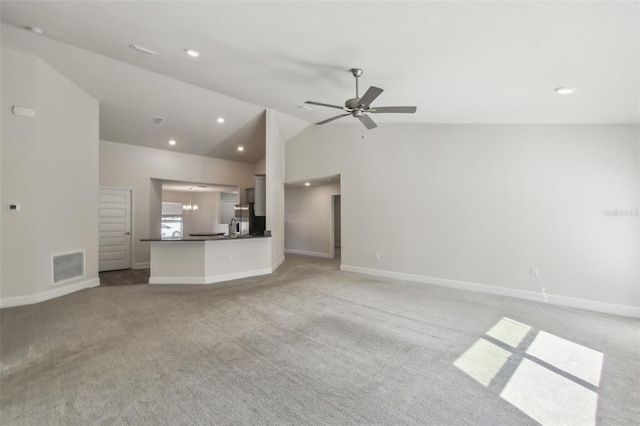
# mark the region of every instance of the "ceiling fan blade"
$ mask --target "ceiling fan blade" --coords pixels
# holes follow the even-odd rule
[[[307,101],[304,103],[309,104],[321,106],[334,108],[338,109],[345,110],[345,108],[340,106],[333,105],[322,103],[311,101]]]
[[[394,106],[392,107],[375,107],[365,111],[371,113],[415,113],[418,107],[412,106]]]
[[[377,125],[368,115],[363,115],[357,117],[368,130],[372,129],[378,126]]]
[[[371,86],[365,93],[360,100],[359,103],[360,106],[368,107],[383,91],[384,90],[373,86]]]
[[[325,124],[332,121],[346,116],[351,115],[351,113],[345,113],[347,114],[342,114],[328,119],[314,124],[319,125]]]

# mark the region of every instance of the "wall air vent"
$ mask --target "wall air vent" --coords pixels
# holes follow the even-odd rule
[[[164,118],[160,117],[155,117],[153,120],[153,124],[156,124],[157,125],[163,122]]]
[[[52,285],[58,284],[75,279],[85,277],[85,255],[84,251],[71,252],[73,253],[56,254],[52,255]]]

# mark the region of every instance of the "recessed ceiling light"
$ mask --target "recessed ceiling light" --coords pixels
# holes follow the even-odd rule
[[[200,53],[198,51],[191,49],[186,49],[185,51],[188,55],[192,57],[196,57],[200,56]]]
[[[308,110],[308,111],[312,111],[314,109],[305,105],[298,105],[297,107],[301,109]]]
[[[307,182],[303,185],[308,186],[310,186],[310,184],[311,183]]]
[[[563,87],[558,87],[553,90],[558,94],[562,95],[573,94],[577,89],[576,87],[572,87],[567,86]]]
[[[29,29],[28,30],[36,34],[41,35],[43,34],[43,30],[42,29],[37,27],[32,27],[30,26],[25,28]]]
[[[222,117],[219,117],[217,120],[218,123],[224,123],[225,121],[226,120]]]
[[[147,48],[138,45],[132,44],[128,47],[139,52],[144,53],[150,55],[158,55],[158,52],[156,52]]]
[[[169,140],[169,145],[173,145],[172,146],[176,145],[176,141],[172,139],[173,140]]]
[[[244,151],[244,147],[242,146],[238,146],[237,149],[239,151]]]

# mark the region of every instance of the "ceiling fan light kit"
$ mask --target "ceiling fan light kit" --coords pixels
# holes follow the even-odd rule
[[[370,105],[384,90],[371,85],[361,98],[359,95],[359,77],[363,75],[363,70],[358,68],[354,68],[350,70],[356,80],[356,97],[346,101],[344,107],[312,101],[307,101],[304,103],[315,105],[339,109],[346,112],[345,113],[314,124],[318,125],[322,125],[346,116],[350,115],[358,119],[369,130],[377,127],[376,123],[365,113],[416,113],[417,107],[413,106],[397,106],[379,107],[375,108]]]

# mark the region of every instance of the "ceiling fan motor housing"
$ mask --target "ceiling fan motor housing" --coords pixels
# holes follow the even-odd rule
[[[349,109],[356,109],[359,107],[359,103],[361,98],[354,98],[347,100],[345,103],[345,107]]]

